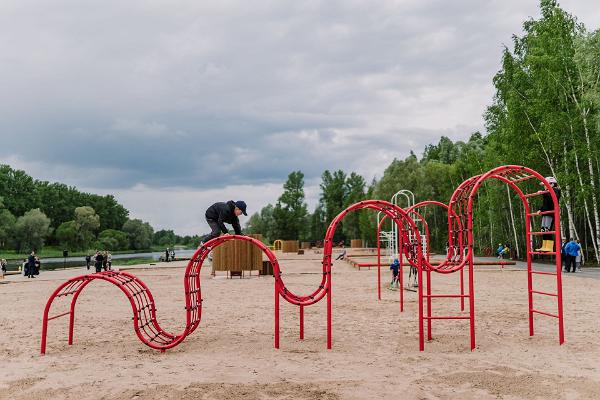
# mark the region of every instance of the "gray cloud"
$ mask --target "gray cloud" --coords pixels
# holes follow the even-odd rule
[[[442,134],[464,140],[472,131],[482,129],[482,114],[493,96],[492,78],[498,67],[503,42],[508,44],[528,16],[537,14],[537,1],[355,1],[351,0],[294,2],[288,1],[163,2],[69,1],[44,2],[3,0],[0,26],[0,161],[22,166],[37,177],[113,193],[131,193],[136,184],[157,192],[167,187],[202,189],[280,184],[291,170],[301,169],[309,182],[316,182],[324,169],[356,170],[369,179],[380,174],[394,157],[402,157],[438,140]],[[600,11],[591,1],[574,0],[561,3],[591,28],[600,24]]]

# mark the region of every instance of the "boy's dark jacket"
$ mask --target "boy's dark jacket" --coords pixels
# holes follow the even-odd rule
[[[219,202],[214,204],[207,209],[205,214],[205,218],[216,221],[219,227],[223,233],[228,233],[228,230],[224,224],[224,223],[228,223],[232,225],[236,235],[241,235],[241,228],[239,220],[234,211],[236,206],[234,201],[231,200],[227,202]]]

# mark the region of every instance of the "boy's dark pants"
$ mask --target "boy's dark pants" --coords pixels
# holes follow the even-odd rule
[[[207,218],[206,220],[209,225],[211,229],[211,233],[205,237],[202,241],[205,242],[220,236],[221,232],[221,230],[217,221],[210,219]]]

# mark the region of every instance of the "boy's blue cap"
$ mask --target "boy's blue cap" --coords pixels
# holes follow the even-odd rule
[[[247,214],[246,210],[247,206],[245,202],[240,200],[235,202],[235,206],[240,209],[245,216],[247,216]]]

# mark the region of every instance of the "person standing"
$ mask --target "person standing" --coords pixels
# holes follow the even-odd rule
[[[165,261],[168,262],[169,262],[170,252],[169,248],[166,248],[165,253]]]
[[[36,252],[32,251],[28,258],[27,267],[27,274],[28,278],[35,278],[34,274],[35,272],[36,262],[35,257],[35,253]]]
[[[7,263],[6,259],[2,259],[0,262],[0,274],[1,278],[2,276],[3,278],[7,271]]]
[[[107,250],[107,266],[109,271],[112,270],[112,255],[109,250],[108,252]]]
[[[567,272],[576,273],[576,258],[581,248],[581,246],[575,242],[575,239],[570,239],[570,240],[565,247],[565,251],[567,258],[567,262],[565,270]]]
[[[96,252],[95,261],[95,269],[96,273],[97,273],[101,272],[104,258],[101,252],[99,251]]]
[[[232,200],[225,202],[219,202],[212,205],[206,210],[205,215],[206,220],[211,229],[211,233],[209,234],[202,240],[201,245],[206,242],[221,235],[221,233],[226,234],[230,233],[224,223],[231,224],[236,235],[241,235],[242,232],[239,220],[239,216],[242,214],[247,216],[247,207],[245,201],[233,201]]]
[[[90,268],[91,261],[91,257],[88,253],[85,258],[86,262],[86,267],[88,271]]]

